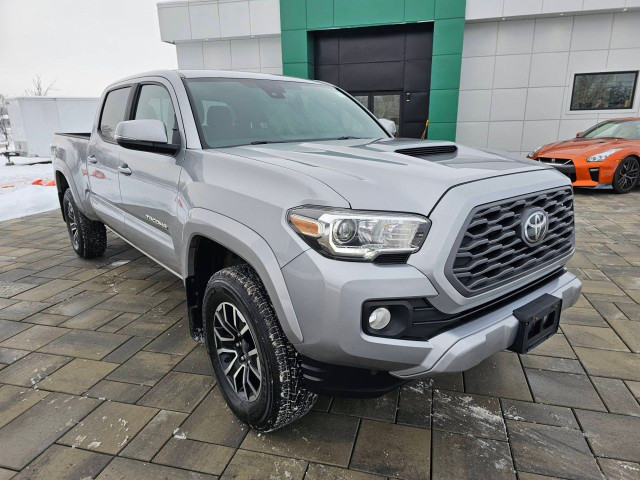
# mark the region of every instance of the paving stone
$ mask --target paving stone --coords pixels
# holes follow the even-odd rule
[[[156,314],[146,314],[148,315],[143,315],[129,324],[121,330],[121,333],[139,336],[156,337],[166,330],[172,325],[180,320],[178,317],[173,317]]]
[[[89,359],[100,360],[130,338],[126,335],[80,330],[68,330],[66,334],[53,341],[39,350],[43,352],[62,355],[69,355]]]
[[[44,378],[72,360],[71,357],[44,354],[35,352],[19,360],[0,371],[0,383],[31,387]]]
[[[159,451],[189,415],[183,413],[161,410],[140,432],[125,448],[119,455],[145,461],[150,461]]]
[[[620,309],[629,320],[636,321],[640,321],[640,305],[635,304],[621,303],[616,303],[616,307]]]
[[[191,337],[189,329],[189,323],[187,319],[179,321],[144,348],[145,350],[172,354],[187,355],[190,351],[194,349],[197,344]]]
[[[571,409],[557,406],[526,402],[507,399],[502,399],[502,405],[505,419],[509,420],[529,422],[577,429],[580,428]]]
[[[53,391],[57,391],[79,395],[85,392],[116,368],[119,364],[82,359],[75,359],[42,380],[37,385],[38,388]]]
[[[106,310],[101,310],[96,308],[92,308],[76,316],[66,320],[66,322],[61,327],[91,330],[96,330],[103,325],[109,322],[118,316],[118,312]]]
[[[535,355],[522,355],[520,356],[522,364],[525,368],[529,368],[547,370],[586,375],[586,373],[578,360],[553,357],[547,357]]]
[[[508,421],[507,425],[509,433],[512,454],[515,462],[516,470],[575,480],[602,479],[600,471],[592,454],[581,432],[577,430],[560,427]]]
[[[640,400],[640,382],[626,381],[625,382],[625,383],[629,389],[636,399]]]
[[[592,308],[584,308],[572,307],[563,312],[561,318],[561,326],[563,327],[570,324],[575,325],[582,325],[598,327],[607,327],[607,323],[596,309]]]
[[[445,479],[479,478],[496,479],[516,479],[508,443],[494,440],[480,438],[440,431],[433,431],[433,457],[432,480]]]
[[[15,349],[11,349],[0,347],[0,363],[5,364],[10,364],[22,358],[30,353],[29,351]]]
[[[395,420],[399,391],[396,389],[377,398],[368,398],[364,399],[352,398],[336,397],[332,403],[330,411],[333,413],[337,413],[392,422],[396,421]]]
[[[103,360],[116,363],[124,363],[139,351],[152,340],[146,337],[132,337],[106,357]]]
[[[113,455],[117,454],[156,414],[159,410],[151,408],[116,402],[104,402],[86,418],[61,438],[59,443],[77,448],[81,448]]]
[[[159,408],[190,413],[192,412],[213,386],[216,383],[212,377],[178,372],[170,372],[155,385],[137,404]]]
[[[27,324],[23,324],[19,322],[0,319],[0,341],[3,341],[31,327],[31,325]]]
[[[502,418],[500,405],[497,398],[454,392],[435,390],[433,400],[432,424],[434,429],[500,440],[507,440],[504,422]]]
[[[2,414],[0,417],[0,427],[5,425],[40,401],[50,393],[46,392],[9,385],[4,385],[0,387],[0,411]]]
[[[307,462],[299,460],[291,459],[260,453],[241,450],[238,450],[225,470],[221,480],[232,480],[236,479],[251,480],[261,480],[267,478],[283,478],[294,480],[302,480],[305,475],[305,471],[307,466]]]
[[[145,313],[155,306],[162,302],[163,298],[147,297],[139,295],[129,295],[117,294],[100,304],[100,309],[114,310],[120,312],[141,313]]]
[[[31,275],[37,272],[37,270],[21,268],[13,268],[15,269],[8,270],[0,274],[0,281],[14,282]]]
[[[106,378],[110,380],[153,386],[177,364],[181,358],[181,356],[141,351],[125,362]]]
[[[33,351],[38,349],[49,343],[59,337],[67,333],[67,330],[62,328],[39,325],[34,325],[28,329],[21,332],[6,340],[0,344],[2,347]]]
[[[34,288],[34,285],[31,284],[18,282],[0,281],[0,297],[9,298]]]
[[[13,478],[13,480],[50,480],[54,479],[77,480],[85,480],[94,477],[111,461],[112,457],[102,454],[62,446],[54,444],[46,450],[24,470]]]
[[[584,347],[623,351],[630,351],[627,347],[611,328],[594,327],[579,325],[566,325],[562,327],[563,332],[571,345],[579,347]]]
[[[129,324],[140,316],[139,314],[131,313],[121,313],[118,317],[106,324],[97,329],[100,331],[114,333],[118,331]]]
[[[509,352],[499,352],[488,358],[475,367],[464,373],[465,387],[466,392],[492,396],[497,396],[528,401],[532,401],[532,399],[524,372],[517,354]]]
[[[75,316],[95,306],[100,304],[111,297],[112,294],[86,291],[78,294],[67,299],[48,309],[47,313],[69,316]]]
[[[68,320],[68,317],[59,315],[55,315],[42,312],[39,312],[24,319],[22,323],[29,323],[41,325],[53,326],[57,326]]]
[[[640,353],[640,321],[631,321],[614,319],[609,321],[611,326],[632,352]]]
[[[38,302],[42,301],[58,293],[66,290],[79,284],[77,281],[65,280],[52,280],[15,296],[16,299]],[[55,313],[54,311],[49,313]]]
[[[400,395],[396,420],[397,424],[404,424],[427,428],[429,428],[431,423],[432,393],[430,382],[423,380],[409,382],[400,389]]]
[[[371,420],[363,419],[359,430],[352,457],[350,466],[355,469],[381,475],[390,475],[402,478],[428,478],[430,470],[431,437],[429,430]]]
[[[431,387],[435,390],[436,389],[461,392],[464,392],[464,381],[462,372],[454,372],[456,373],[440,374],[436,375],[427,379],[432,383]]]
[[[628,380],[640,381],[640,355],[633,353],[608,351],[588,348],[576,347],[576,352],[580,360],[589,374],[598,376],[618,378]]]
[[[554,357],[568,358],[575,359],[576,356],[564,335],[557,333],[529,352],[528,355],[538,355]]]
[[[329,412],[331,405],[333,401],[333,397],[331,397],[324,395],[318,395],[316,401],[312,407],[312,410],[320,411],[325,412]]]
[[[382,480],[383,477],[367,473],[344,469],[342,468],[320,464],[310,463],[305,474],[305,480]]]
[[[621,415],[583,410],[576,410],[576,415],[581,425],[587,439],[593,450],[595,455],[634,462],[640,462],[640,417]]]
[[[606,478],[612,480],[638,480],[640,477],[640,464],[638,463],[627,462],[619,460],[600,458],[599,457],[598,462]]]
[[[100,382],[90,389],[86,394],[91,397],[126,403],[136,403],[149,389],[149,387],[140,385],[135,385],[127,383],[115,382],[107,380],[101,380]]]
[[[50,306],[50,303],[37,302],[33,301],[20,301],[0,310],[0,318],[2,319],[19,321],[24,320]]]
[[[96,480],[138,480],[142,479],[165,480],[215,480],[217,477],[160,465],[138,461],[130,459],[117,457],[100,473]]]
[[[210,359],[203,345],[199,345],[189,353],[184,360],[181,361],[174,369],[175,371],[179,371],[187,373],[191,373],[214,376],[214,374]]]
[[[61,436],[96,407],[101,401],[83,397],[79,397],[58,393],[52,393],[40,401],[24,413],[0,429],[0,445],[4,446],[0,450],[0,466],[18,470],[23,468]]]
[[[640,406],[638,402],[622,380],[599,377],[590,377],[593,383],[610,413],[616,413],[628,415],[640,416]]]
[[[184,439],[171,438],[155,457],[153,462],[204,473],[220,475],[233,456],[235,450],[228,447]]]
[[[587,376],[558,372],[538,370],[531,370],[527,369],[526,373],[536,402],[545,403],[576,408],[583,408],[606,411],[605,407],[593,386]]]
[[[16,473],[15,471],[2,468],[0,468],[0,480],[8,480],[13,479]]]
[[[178,434],[191,439],[237,448],[243,441],[249,428],[245,423],[241,421],[231,412],[218,388],[214,388],[182,425]]]
[[[297,421],[281,429],[271,432],[267,435],[251,430],[247,435],[241,446],[243,449],[296,458],[339,466],[347,467],[352,447],[355,440],[359,420],[353,417],[312,411]]]

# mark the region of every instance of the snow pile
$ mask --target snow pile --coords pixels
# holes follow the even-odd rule
[[[52,210],[59,208],[59,202],[55,185],[47,186],[54,178],[54,172],[51,164],[20,165],[6,166],[4,157],[0,157],[0,221],[16,218]],[[29,161],[39,161],[43,159],[33,159],[21,158],[19,163],[25,163]],[[33,182],[42,183],[34,186]],[[18,160],[14,158],[14,164]]]

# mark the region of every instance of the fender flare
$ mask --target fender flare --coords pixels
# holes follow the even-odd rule
[[[303,335],[279,264],[273,251],[263,237],[245,225],[219,213],[210,210],[199,208],[194,208],[189,211],[189,216],[184,225],[182,240],[182,271],[185,278],[193,275],[193,263],[190,257],[190,246],[194,236],[203,236],[220,244],[242,258],[256,270],[265,287],[280,321],[281,326],[286,336],[294,344],[303,342]]]
[[[96,218],[92,208],[88,204],[86,195],[84,198],[81,196],[71,171],[67,164],[62,161],[55,159],[53,162],[54,173],[60,172],[64,177],[71,192],[77,208],[84,214],[92,219]],[[57,184],[58,193],[61,193]]]

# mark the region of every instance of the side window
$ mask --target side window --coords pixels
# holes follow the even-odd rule
[[[179,133],[177,129],[174,130],[176,119],[175,114],[170,95],[164,86],[152,84],[142,85],[135,110],[134,119],[153,119],[162,121],[165,126],[169,142],[174,143],[179,143]]]
[[[106,140],[114,142],[114,136],[117,124],[125,119],[125,117],[127,102],[130,90],[130,87],[126,87],[109,92],[106,97],[101,116],[99,128],[100,131]]]

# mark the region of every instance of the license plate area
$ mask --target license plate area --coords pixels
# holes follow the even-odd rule
[[[513,314],[520,323],[515,342],[508,349],[518,353],[526,353],[544,341],[557,332],[562,308],[562,299],[549,294],[545,294],[521,307],[513,311]]]

